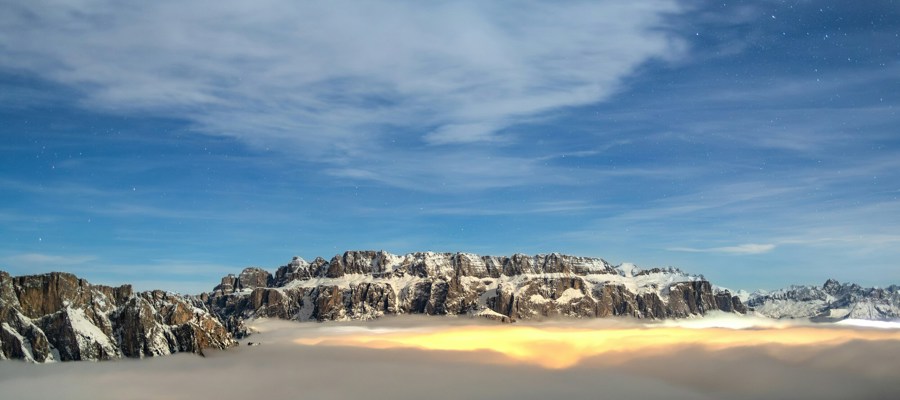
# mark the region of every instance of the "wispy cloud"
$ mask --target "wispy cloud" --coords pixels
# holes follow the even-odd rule
[[[750,255],[767,253],[775,249],[777,245],[771,244],[760,244],[751,243],[732,246],[706,248],[674,247],[666,248],[670,251],[701,253],[720,253],[740,255]]]
[[[403,156],[415,157],[423,148],[457,146],[443,151],[466,156],[465,147],[480,143],[502,143],[516,140],[513,125],[550,111],[602,101],[618,91],[623,80],[649,59],[678,59],[686,49],[678,38],[665,32],[668,16],[681,10],[676,1],[664,0],[637,3],[576,1],[559,4],[524,2],[511,7],[492,2],[302,3],[272,0],[251,7],[241,2],[154,2],[138,8],[111,1],[57,4],[37,2],[5,5],[0,25],[7,56],[0,59],[1,67],[32,71],[41,77],[80,90],[85,107],[114,111],[150,113],[186,119],[204,133],[236,137],[250,144],[303,153],[333,166],[335,175],[409,187],[408,177],[396,176],[389,170],[366,173],[370,162],[390,147],[388,139],[400,136],[413,145]],[[495,165],[473,174],[449,164],[440,164],[447,183],[481,181],[485,187],[516,184],[547,172],[520,169],[516,164]],[[490,161],[493,154],[480,153],[469,165]],[[432,178],[425,175],[411,178],[418,184]],[[361,154],[369,160],[356,162]]]
[[[2,261],[7,264],[20,268],[34,268],[38,269],[43,268],[48,271],[57,269],[61,266],[67,267],[85,264],[97,259],[95,256],[83,255],[57,255],[37,253],[23,253],[4,257]]]
[[[73,197],[78,196],[99,196],[108,194],[108,191],[104,191],[94,187],[75,183],[63,182],[48,184],[40,182],[31,182],[4,178],[0,178],[0,189],[11,192],[22,192],[47,196]]]
[[[560,201],[545,201],[528,204],[505,204],[501,207],[496,204],[488,204],[468,203],[448,205],[440,205],[421,209],[418,213],[429,215],[456,215],[475,216],[516,215],[539,214],[577,214],[610,207],[608,206],[582,200],[562,200]]]

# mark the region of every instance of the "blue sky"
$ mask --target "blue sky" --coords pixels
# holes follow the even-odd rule
[[[495,254],[562,252],[648,266],[676,266],[733,288],[774,288],[794,283],[819,284],[829,277],[872,285],[900,284],[900,4],[893,1],[839,2],[774,1],[508,2],[320,2],[162,1],[139,5],[96,0],[0,2],[0,267],[16,275],[65,269],[97,282],[193,292],[210,289],[221,275],[255,264],[272,270],[294,256],[328,258],[347,249],[382,249],[396,253],[425,250]]]

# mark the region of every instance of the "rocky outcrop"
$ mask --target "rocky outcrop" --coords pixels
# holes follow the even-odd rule
[[[200,299],[182,296],[161,291],[133,292],[130,285],[111,287],[91,284],[71,274],[61,273],[12,277],[8,273],[0,271],[0,357],[38,362],[81,360],[105,360],[125,357],[142,358],[182,352],[202,353],[204,348],[225,348],[235,344],[228,330]]]
[[[895,320],[900,318],[900,286],[894,285],[883,288],[865,288],[855,284],[847,283],[843,284],[830,278],[821,287],[813,286],[793,286],[771,292],[758,291],[750,295],[746,304],[756,312],[765,316],[775,318],[810,318],[816,320],[862,319],[873,320]]]
[[[701,315],[714,310],[742,313],[747,311],[742,302],[727,291],[715,289],[708,281],[671,268],[642,270],[632,265],[615,267],[601,259],[554,254],[530,256],[519,254],[508,257],[481,256],[464,253],[412,253],[400,256],[381,251],[349,251],[328,260],[319,257],[310,263],[298,257],[278,268],[273,276],[259,269],[246,269],[239,276],[252,275],[254,284],[250,286],[231,274],[223,279],[221,284],[203,298],[211,309],[224,320],[231,318],[269,317],[307,321],[370,319],[386,315],[413,314],[440,315],[478,315],[502,321],[563,317],[584,318],[623,316],[655,319]]]
[[[272,285],[274,279],[272,275],[263,269],[255,267],[250,267],[245,269],[237,276],[230,274],[222,278],[220,284],[214,288],[214,291],[224,294],[229,294],[238,291],[247,290],[251,290],[258,287],[266,287]]]

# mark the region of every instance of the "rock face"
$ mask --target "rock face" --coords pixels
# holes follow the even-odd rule
[[[793,286],[771,292],[756,292],[750,295],[747,304],[756,312],[772,318],[809,318],[821,320],[854,319],[889,320],[900,318],[900,287],[893,285],[886,288],[864,288],[856,284],[842,283],[829,278],[821,287],[811,286]]]
[[[410,314],[445,315],[478,315],[502,321],[561,317],[590,318],[620,316],[655,319],[701,315],[713,310],[743,313],[747,311],[741,301],[726,291],[716,289],[707,281],[674,269],[642,270],[630,264],[615,267],[600,259],[553,254],[532,256],[518,254],[508,257],[481,256],[463,253],[412,253],[400,256],[380,251],[348,251],[329,260],[318,258],[310,263],[297,257],[277,270],[273,276],[256,268],[245,269],[239,276],[229,275],[210,293],[203,297],[211,309],[224,320],[257,317],[270,317],[303,321],[319,321],[369,319],[387,315]],[[234,333],[241,334],[240,326]]]
[[[0,358],[24,360],[38,362],[81,360],[106,360],[124,357],[141,358],[181,352],[202,353],[204,348],[225,348],[236,344],[226,328],[206,307],[200,299],[172,294],[161,291],[133,292],[130,285],[115,287],[93,285],[71,274],[59,273],[14,277],[0,270]]]

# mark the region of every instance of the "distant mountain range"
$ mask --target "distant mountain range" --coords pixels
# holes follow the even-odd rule
[[[746,304],[758,313],[771,318],[807,318],[817,321],[832,321],[846,319],[889,320],[900,318],[900,286],[892,285],[885,288],[864,288],[856,284],[848,283],[842,284],[830,278],[822,287],[808,286],[792,286],[771,292],[759,291],[753,293],[746,300]]]
[[[226,275],[212,291],[198,295],[182,295],[159,291],[133,292],[128,284],[116,288],[91,284],[68,273],[59,273],[14,277],[0,270],[0,357],[38,362],[150,357],[180,352],[202,353],[204,348],[228,348],[248,333],[243,321],[259,317],[307,321],[366,320],[388,315],[416,314],[437,315],[467,315],[505,322],[552,318],[600,318],[614,316],[659,319],[701,316],[711,311],[761,315],[774,318],[802,318],[817,321],[832,321],[846,318],[884,320],[900,318],[900,288],[894,285],[880,290],[829,280],[821,287],[795,286],[772,292],[732,293],[700,277],[672,268],[641,269],[631,263],[614,266],[601,259],[552,254],[530,256],[518,254],[507,257],[483,256],[465,253],[412,253],[400,256],[381,251],[348,251],[329,260],[318,258],[309,263],[298,257],[271,273],[260,268],[246,268],[238,275]]]

